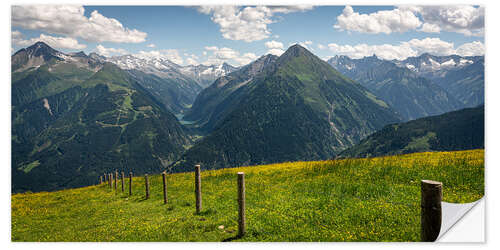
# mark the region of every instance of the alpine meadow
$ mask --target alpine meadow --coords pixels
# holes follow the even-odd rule
[[[127,6],[47,5],[11,5],[11,220],[10,229],[12,242],[349,242],[440,242],[448,230],[485,195],[485,84],[484,7],[475,5],[389,6],[315,6],[311,5],[257,6],[218,5],[186,6]]]

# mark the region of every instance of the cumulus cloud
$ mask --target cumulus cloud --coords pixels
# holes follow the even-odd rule
[[[392,10],[385,10],[367,14],[362,14],[355,12],[351,6],[346,6],[343,11],[342,14],[337,17],[337,22],[333,27],[339,30],[355,31],[363,33],[382,33],[389,34],[393,32],[405,32],[419,27],[422,23],[416,15],[411,11],[407,9],[405,10],[396,9]]]
[[[12,39],[12,44],[19,46],[24,46],[22,47],[30,46],[36,42],[41,41],[56,49],[70,49],[79,50],[83,49],[87,47],[85,44],[81,44],[75,39],[68,37],[58,37],[42,34],[38,37],[28,39],[24,39],[22,33],[16,30],[14,30],[11,37]]]
[[[305,48],[309,50],[315,51],[314,50],[314,49],[310,46],[314,43],[311,41],[306,41],[298,43]]]
[[[186,60],[187,65],[199,65],[199,61],[198,63],[199,57],[197,55],[193,54],[184,53],[185,58],[186,57],[185,61]]]
[[[35,30],[41,30],[50,33],[58,34],[74,38],[78,37],[90,42],[138,43],[144,42],[147,36],[147,34],[138,30],[125,27],[116,19],[103,16],[97,11],[93,11],[88,18],[84,15],[85,10],[83,6],[71,5],[21,5],[19,6],[12,6],[12,26]]]
[[[436,55],[449,55],[457,53],[454,48],[454,44],[451,42],[442,41],[441,39],[437,38],[426,38],[421,40],[417,39],[413,39],[407,42],[402,42],[402,47],[406,45],[416,52],[416,54],[429,53]]]
[[[284,49],[284,47],[283,43],[272,40],[265,43],[266,48],[268,48],[267,54],[271,54],[279,56],[285,52],[283,49]]]
[[[327,48],[325,45],[321,44],[317,44],[317,47],[322,50]]]
[[[454,43],[443,41],[438,38],[426,38],[424,39],[415,39],[395,45],[388,44],[374,45],[362,44],[354,45],[340,45],[333,43],[328,44],[329,49],[334,53],[340,55],[346,55],[352,58],[363,58],[363,57],[375,55],[380,58],[388,60],[403,60],[409,57],[418,56],[424,53],[429,53],[435,55],[448,55],[457,54],[463,56],[484,55],[484,45],[478,41],[464,44],[455,49]]]
[[[421,16],[424,23],[421,30],[425,32],[435,32],[446,31],[460,33],[469,36],[480,36],[484,35],[484,16],[485,12],[483,6],[476,7],[468,5],[451,5],[449,6],[400,6],[399,9],[412,12]]]
[[[106,48],[100,44],[98,46],[97,44],[95,51],[99,54],[107,57],[111,56],[120,55],[124,55],[129,53],[125,50],[120,48]]]
[[[154,44],[148,44],[147,47],[151,48],[155,48],[157,46]]]
[[[420,31],[430,33],[440,33],[441,29],[438,25],[434,24],[426,23],[425,22],[419,30]]]
[[[412,30],[416,30],[429,33],[438,33],[442,31],[446,31],[460,33],[469,36],[480,36],[484,35],[484,7],[476,7],[468,5],[452,5],[448,6],[399,6],[392,10],[385,10],[367,14],[362,14],[355,12],[351,6],[346,6],[341,14],[337,18],[337,22],[334,26],[335,29],[342,30],[376,34],[381,33],[389,34],[393,32],[398,32],[402,33]]]
[[[284,47],[283,43],[272,40],[273,41],[269,41],[265,43],[266,48],[271,49],[283,49]]]
[[[208,46],[204,48],[208,51],[208,59],[204,63],[205,65],[220,64],[224,62],[228,62],[237,66],[244,65],[249,63],[258,58],[258,56],[253,53],[246,53],[242,54],[238,51],[227,47],[219,48],[215,46]]]
[[[473,41],[475,42],[467,43],[466,43],[458,47],[456,51],[457,52],[456,54],[463,56],[473,56],[484,55],[485,49],[484,44],[478,41]]]
[[[282,49],[269,49],[266,54],[272,54],[277,56],[281,56],[285,51]]]
[[[406,45],[392,45],[388,44],[378,45],[374,45],[360,44],[352,46],[353,45],[339,45],[331,42],[328,46],[330,50],[336,54],[350,56],[348,57],[359,59],[367,56],[376,55],[380,58],[384,59],[389,60],[395,59],[402,60],[410,56],[417,56],[416,51],[413,50]]]
[[[245,7],[226,5],[220,5],[216,6],[199,6],[198,11],[204,14],[211,15],[211,20],[220,26],[220,31],[224,38],[231,40],[242,40],[248,42],[256,41],[268,38],[271,34],[271,32],[267,25],[278,21],[272,18],[277,13],[285,14],[293,12],[302,11],[312,9],[312,6],[273,6],[271,7],[265,6]]]

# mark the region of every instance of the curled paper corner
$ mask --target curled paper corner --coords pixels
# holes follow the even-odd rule
[[[479,203],[484,200],[484,196],[482,198],[476,201],[468,203],[455,203],[441,202],[442,212],[442,221],[439,235],[436,240],[436,242],[449,242],[448,240],[444,240],[443,237],[456,224],[472,209]],[[475,230],[472,227],[471,230]]]

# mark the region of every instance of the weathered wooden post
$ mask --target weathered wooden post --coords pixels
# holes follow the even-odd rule
[[[199,165],[195,165],[195,189],[196,207],[196,213],[199,214],[202,208],[201,186],[201,177],[200,170],[201,166]]]
[[[149,175],[145,174],[145,183],[146,199],[149,199],[149,181],[148,176]]]
[[[104,177],[100,176],[100,184],[99,182],[100,185],[103,184],[103,178]]]
[[[442,211],[441,207],[442,195],[442,183],[440,182],[429,180],[422,180],[421,183],[421,241],[426,242],[432,242],[436,240],[439,235],[441,226],[442,218]]]
[[[107,182],[107,175],[108,174],[104,173],[104,182]]]
[[[163,185],[163,196],[164,204],[167,204],[167,189],[166,176],[166,172],[164,172],[162,173]]]
[[[111,174],[108,174],[108,184],[110,189],[112,189]]]
[[[132,176],[133,176],[132,172],[129,172],[129,196],[133,195],[132,194]]]
[[[123,170],[121,173],[121,191],[124,192],[124,180],[125,176]]]
[[[238,172],[238,203],[239,207],[238,230],[239,230],[238,235],[239,237],[243,237],[245,235],[246,231],[245,207],[245,184],[244,173],[242,172]]]
[[[118,176],[118,172],[119,171],[115,170],[115,174],[114,178],[115,176],[114,181],[114,189],[116,192],[117,188],[117,182],[119,177]]]

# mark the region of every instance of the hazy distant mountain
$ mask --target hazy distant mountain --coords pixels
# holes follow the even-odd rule
[[[481,104],[484,104],[484,92],[485,88],[484,83],[485,82],[484,77],[484,58],[481,58],[473,63],[461,68],[454,70],[450,70],[443,78],[435,78],[434,81],[445,89],[463,103],[465,107],[474,107]]]
[[[112,62],[122,69],[129,71],[136,80],[164,103],[167,108],[175,113],[182,113],[190,107],[201,90],[211,84],[217,78],[235,70],[236,68],[228,64],[212,65],[208,66],[202,65],[193,66],[195,65],[181,66],[174,63],[167,59],[151,57],[152,58],[141,58],[131,55],[122,55],[124,56],[100,57],[101,61]]]
[[[397,112],[403,116],[404,120],[410,120],[431,115],[436,115],[461,108],[464,105],[451,94],[437,84],[426,78],[420,77],[408,68],[398,66],[393,62],[379,59],[375,56],[358,59],[352,59],[346,56],[336,56],[328,60],[332,66],[346,76],[358,82],[372,91],[375,95],[383,100],[393,107]]]
[[[465,107],[474,107],[484,103],[484,56],[474,56],[462,57],[457,55],[445,56],[435,56],[428,54],[422,54],[421,56],[415,57],[410,57],[402,61],[394,61],[398,66],[407,68],[419,75],[427,78],[438,84],[463,103]]]
[[[56,51],[43,43],[36,44],[13,54],[12,95],[12,192],[51,190],[88,185],[95,183],[99,175],[117,169],[123,169],[138,174],[160,170],[179,157],[190,141],[178,121],[156,98],[125,71],[113,64],[95,60],[96,55],[87,56],[82,53],[68,54]]]
[[[180,68],[180,71],[185,75],[190,77],[196,81],[203,89],[209,86],[218,78],[226,75],[238,69],[237,67],[234,67],[226,63],[223,63],[218,65],[210,65],[208,66],[200,64],[201,65],[191,65],[185,66]]]
[[[464,150],[471,149],[484,148],[484,106],[478,106],[480,107],[464,109],[443,114],[438,116],[426,117],[405,123],[390,125],[362,140],[359,144],[348,149],[340,154],[343,157],[369,157],[387,155],[403,154],[415,152]]]
[[[360,85],[344,77],[325,62],[299,45],[294,45],[277,59],[270,56],[259,58],[260,62],[269,60],[269,64],[262,69],[257,68],[257,73],[248,79],[249,74],[241,74],[244,81],[233,81],[240,73],[235,72],[217,80],[210,88],[229,84],[238,90],[229,92],[223,104],[218,105],[219,113],[224,114],[214,127],[213,131],[187,151],[179,161],[172,165],[173,172],[190,170],[194,163],[202,163],[202,168],[214,168],[229,167],[286,161],[324,159],[329,158],[387,124],[396,122],[400,119],[389,106]],[[249,70],[244,66],[240,71]]]
[[[431,79],[440,78],[445,77],[448,72],[455,70],[461,69],[476,62],[480,60],[484,60],[484,56],[476,56],[464,57],[456,55],[442,56],[438,56],[432,55],[428,53],[425,53],[417,57],[409,57],[404,60],[392,60],[396,65],[407,68],[411,70],[421,76]]]

